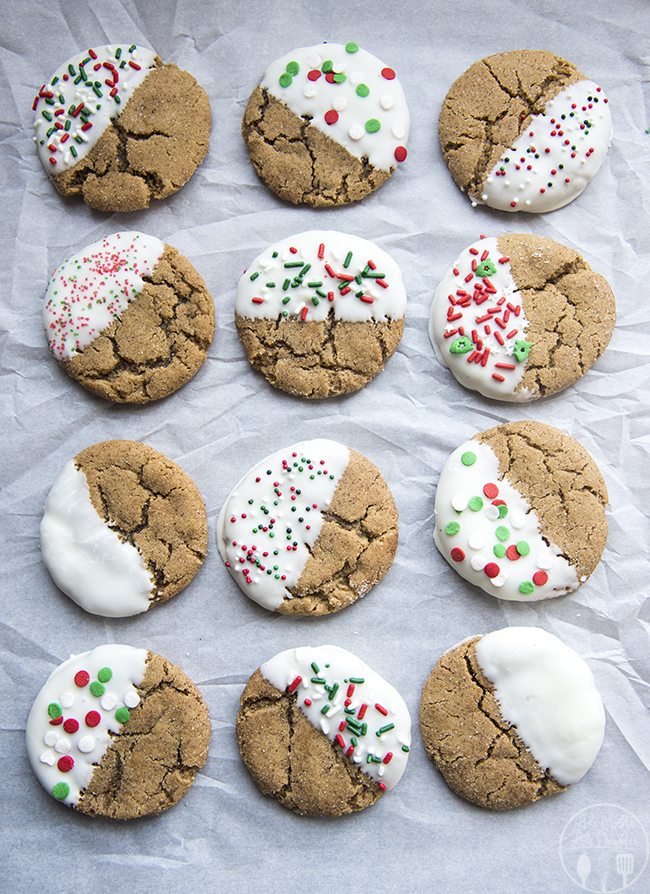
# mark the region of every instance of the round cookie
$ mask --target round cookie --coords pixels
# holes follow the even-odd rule
[[[217,522],[217,543],[222,558],[231,575],[245,594],[264,608],[285,614],[320,615],[336,612],[362,597],[386,574],[394,559],[398,536],[398,515],[391,492],[379,470],[364,456],[332,440],[317,439],[298,443],[283,449],[262,460],[245,475],[226,499]]]
[[[577,381],[603,353],[611,337],[616,317],[615,297],[605,278],[592,270],[576,251],[546,238],[523,234],[505,234],[497,238],[483,237],[462,252],[437,286],[431,309],[429,332],[438,360],[449,368],[461,384],[490,398],[511,401],[529,401],[555,393]]]
[[[451,454],[441,472],[436,494],[434,540],[440,552],[459,575],[499,599],[530,602],[555,597],[575,590],[589,578],[599,561],[607,539],[606,505],[608,492],[602,476],[590,455],[575,439],[555,428],[532,420],[503,424],[473,436]]]
[[[211,731],[207,708],[197,687],[180,668],[155,653],[125,645],[104,645],[66,660],[53,671],[35,699],[27,721],[26,742],[29,761],[40,783],[54,798],[82,813],[122,820],[161,813],[182,799],[206,761]]]
[[[338,816],[369,807],[397,784],[405,769],[411,744],[409,711],[399,693],[359,658],[336,645],[288,649],[264,663],[250,678],[242,695],[236,725],[237,738],[240,754],[255,783],[263,794],[277,799],[281,805],[301,814],[315,816]]]
[[[39,90],[33,102],[35,142],[41,162],[59,193],[67,197],[80,195],[89,206],[100,211],[137,211],[148,207],[152,199],[163,199],[181,189],[207,155],[211,124],[211,112],[207,96],[193,76],[174,65],[163,63],[152,50],[134,45],[109,45],[91,48],[68,59]]]
[[[343,205],[360,200],[383,184],[406,157],[410,118],[405,96],[394,70],[353,42],[344,45],[329,43],[296,49],[271,64],[249,99],[242,122],[242,134],[248,148],[250,159],[260,179],[281,198],[292,203],[321,207]]]
[[[495,810],[508,810],[560,792],[581,779],[594,762],[603,741],[605,721],[603,705],[586,662],[558,638],[536,627],[511,627],[465,640],[444,654],[425,681],[420,704],[420,726],[425,749],[453,791],[471,803]]]
[[[406,294],[399,267],[389,255],[373,243],[359,237],[334,231],[309,231],[291,236],[267,248],[252,262],[239,281],[235,305],[236,326],[249,362],[274,386],[295,395],[316,399],[346,394],[360,389],[378,374],[395,351],[403,334]]]
[[[52,274],[46,291],[43,319],[50,351],[67,373],[86,389],[103,398],[118,403],[142,404],[168,396],[189,381],[203,365],[214,335],[214,305],[203,280],[189,261],[174,248],[154,237],[134,231],[123,231],[108,236],[68,258]]]
[[[439,136],[443,154],[455,181],[473,202],[504,211],[546,212],[560,208],[579,196],[601,167],[612,139],[612,123],[607,99],[599,86],[585,76],[571,63],[547,51],[518,50],[493,55],[476,62],[453,83],[443,103],[439,121]]]
[[[175,596],[193,580],[207,555],[207,518],[202,498],[193,480],[178,466],[158,451],[140,442],[121,440],[98,443],[82,451],[66,464],[54,483],[46,500],[40,528],[42,558],[56,585],[75,602],[90,613],[107,617],[125,617],[141,613]]]

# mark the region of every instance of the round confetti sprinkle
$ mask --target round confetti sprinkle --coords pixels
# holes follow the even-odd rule
[[[363,126],[355,124],[350,127],[348,132],[351,139],[358,140],[362,138],[364,134]]]
[[[97,681],[93,681],[90,685],[89,689],[92,695],[96,697],[101,697],[105,692],[105,687],[101,683]]]
[[[389,94],[383,94],[380,99],[380,105],[382,109],[386,110],[390,110],[394,105],[394,97]]]
[[[470,536],[468,540],[468,544],[471,549],[478,550],[482,549],[485,543],[485,538],[481,533],[477,532],[473,532]]]
[[[345,48],[346,52],[353,54],[359,51],[359,45],[355,42],[350,42],[346,43]]]
[[[288,87],[292,84],[293,78],[288,72],[285,72],[280,75],[279,80],[280,86],[284,87]]]
[[[470,563],[471,567],[476,571],[482,571],[486,563],[485,557],[481,555],[476,555],[471,558]]]
[[[58,733],[54,730],[50,730],[44,734],[44,743],[48,746],[53,746],[56,742],[58,738]]]
[[[508,540],[510,536],[510,532],[508,528],[504,526],[498,526],[496,529],[495,534],[498,540],[504,542]]]
[[[461,459],[462,464],[466,466],[470,466],[474,464],[477,458],[475,453],[471,451],[467,451],[462,454]]]
[[[381,129],[381,124],[379,120],[375,118],[372,118],[367,120],[365,124],[365,128],[368,133],[376,133]]]
[[[543,586],[547,583],[548,579],[548,575],[545,571],[539,570],[533,575],[533,583],[537,586]]]
[[[300,67],[297,61],[293,60],[288,63],[286,67],[286,71],[289,75],[294,76],[299,73]]]
[[[68,708],[74,704],[75,698],[72,692],[64,692],[60,697],[60,703],[63,708]]]
[[[386,67],[381,70],[381,76],[387,80],[393,80],[396,76],[395,72],[392,68]]]
[[[474,496],[469,499],[468,505],[471,510],[475,512],[480,511],[483,507],[484,503],[483,499],[479,496]]]
[[[310,81],[316,81],[321,77],[321,73],[319,69],[314,69],[310,71],[309,70],[307,77]]]
[[[527,542],[522,540],[517,542],[516,545],[517,550],[520,556],[527,556],[530,552],[530,547]]]
[[[492,483],[486,483],[483,488],[483,492],[486,497],[491,500],[495,499],[498,495],[499,491],[497,486]]]
[[[507,516],[509,511],[507,506],[505,504],[501,504],[497,506],[498,510],[498,517],[501,519]]]
[[[520,557],[520,556],[515,545],[511,544],[507,549],[506,554],[508,559],[512,561],[517,561]]]
[[[62,772],[69,772],[74,766],[74,759],[69,755],[64,755],[58,760],[57,765],[58,769]]]
[[[534,590],[534,584],[530,581],[523,581],[519,586],[519,591],[523,594],[527,595],[531,594]]]
[[[333,81],[338,84],[343,83],[347,80],[347,76],[344,73],[340,72],[333,75]]]
[[[47,710],[49,717],[53,719],[57,719],[62,716],[62,711],[61,706],[57,703],[49,703]]]
[[[137,692],[132,691],[128,691],[124,696],[124,703],[127,708],[133,708],[137,706],[140,702],[140,698]]]
[[[400,145],[396,147],[394,154],[395,158],[398,163],[404,162],[408,155],[406,147]]]
[[[116,697],[111,693],[107,693],[102,697],[101,702],[101,707],[105,710],[109,711],[114,707],[117,702]]]
[[[120,723],[125,723],[129,720],[130,713],[127,707],[121,707],[116,710],[115,715],[115,719]]]
[[[336,123],[339,119],[339,115],[337,111],[332,108],[325,113],[324,118],[328,125],[332,125]]]
[[[63,800],[69,795],[70,791],[70,787],[67,783],[63,782],[59,782],[51,789],[51,793],[54,798],[58,800]]]
[[[445,529],[446,534],[452,536],[456,535],[460,530],[460,523],[453,521],[448,523]]]
[[[500,543],[494,545],[493,550],[494,555],[498,558],[503,558],[507,553],[506,549],[504,545]]]
[[[483,570],[486,575],[490,578],[495,578],[499,575],[500,571],[498,564],[491,562],[486,564]]]
[[[80,752],[85,754],[90,752],[94,749],[95,745],[95,741],[94,737],[90,736],[84,736],[77,742],[77,747]]]
[[[99,682],[104,683],[108,682],[112,677],[112,671],[109,667],[105,667],[100,669],[97,675]]]
[[[86,714],[85,718],[85,722],[87,726],[91,728],[95,727],[99,724],[101,720],[101,714],[97,711],[91,710]]]
[[[77,720],[73,718],[69,718],[64,721],[63,728],[66,732],[72,734],[76,732],[79,728],[79,724]]]
[[[86,686],[90,680],[90,676],[88,672],[84,670],[80,670],[75,674],[74,678],[74,682],[78,688],[82,688]]]
[[[356,88],[356,94],[361,97],[367,97],[370,91],[368,86],[363,83],[359,83]]]
[[[340,96],[335,98],[332,104],[334,109],[336,109],[339,113],[347,108],[348,102],[344,96]]]
[[[57,741],[54,747],[56,751],[60,754],[67,754],[71,750],[71,746],[70,742],[67,738],[61,737]]]
[[[458,562],[464,561],[465,556],[465,552],[460,548],[456,547],[451,550],[450,555],[453,561]]]

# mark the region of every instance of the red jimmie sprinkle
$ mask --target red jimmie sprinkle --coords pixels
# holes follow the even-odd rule
[[[389,764],[393,757],[393,753],[391,752],[387,752],[383,760],[384,765],[385,764]]]
[[[359,720],[363,719],[366,713],[368,706],[366,703],[363,703],[359,709],[358,713],[357,714]]]
[[[375,709],[384,716],[388,716],[388,710],[384,707],[378,703],[375,704]]]
[[[298,675],[291,683],[287,688],[288,693],[293,693],[298,686],[302,680],[302,676]]]
[[[379,788],[382,792],[386,790],[386,786],[385,783],[381,782],[379,782],[378,785]]]
[[[340,733],[336,735],[335,740],[338,745],[343,749],[345,749],[346,745],[344,740]]]

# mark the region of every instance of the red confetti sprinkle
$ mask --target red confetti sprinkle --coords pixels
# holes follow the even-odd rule
[[[74,759],[69,755],[64,755],[58,760],[57,765],[58,769],[62,772],[69,772],[74,766]]]
[[[404,162],[408,155],[406,147],[400,145],[395,148],[394,154],[395,158],[398,163]]]
[[[75,674],[74,678],[74,682],[77,687],[81,688],[87,685],[90,679],[90,676],[88,672],[84,670],[80,670]]]
[[[453,561],[459,562],[463,561],[465,557],[465,553],[460,547],[455,547],[451,550],[450,555]]]
[[[58,726],[58,725],[62,724],[63,720],[63,716],[58,716],[60,717],[54,718],[49,721],[50,725]]]
[[[539,570],[533,575],[533,581],[536,586],[542,586],[547,583],[548,579],[548,575],[545,571]]]
[[[506,555],[509,560],[514,561],[518,560],[521,557],[515,545],[511,544],[506,551]]]
[[[497,563],[492,562],[488,562],[484,567],[484,573],[490,578],[494,578],[498,576],[500,572],[500,569]]]
[[[91,710],[86,714],[85,718],[85,722],[87,726],[92,728],[97,726],[101,720],[101,716],[99,712],[95,710]]]
[[[393,80],[396,76],[395,72],[392,68],[386,67],[381,70],[381,76],[388,80]]]
[[[317,81],[321,76],[321,71],[317,69],[313,69],[308,72],[307,76],[310,81]]]
[[[483,492],[486,497],[490,499],[493,499],[497,497],[499,492],[498,488],[495,484],[491,483],[486,483],[483,488]]]
[[[69,718],[64,721],[63,726],[64,730],[68,733],[75,733],[79,728],[79,724],[77,720],[73,718]]]
[[[328,125],[333,125],[338,121],[339,117],[338,113],[335,109],[330,109],[325,113],[324,118]]]

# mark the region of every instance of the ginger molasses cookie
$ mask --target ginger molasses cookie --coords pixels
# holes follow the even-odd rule
[[[316,816],[338,816],[369,807],[398,783],[405,769],[411,744],[409,711],[399,693],[378,674],[356,656],[338,646],[325,645],[290,649],[265,662],[250,678],[242,695],[236,726],[240,754],[256,785],[264,795],[274,797],[284,806],[300,814]]]
[[[615,298],[606,279],[591,269],[577,251],[546,238],[523,234],[505,234],[497,238],[484,237],[463,251],[438,285],[432,304],[429,331],[437,356],[462,385],[491,398],[510,401],[529,401],[555,393],[577,381],[602,354],[610,340],[616,317]]]
[[[29,761],[40,783],[55,799],[82,813],[122,820],[161,813],[183,797],[206,761],[211,732],[207,707],[197,687],[180,668],[154,652],[125,645],[104,645],[66,660],[53,671],[36,698],[27,721],[26,740]]]
[[[254,260],[239,281],[235,306],[236,326],[249,361],[272,385],[290,393],[308,398],[324,398],[353,392],[361,388],[378,374],[395,351],[403,334],[406,294],[399,267],[389,255],[373,243],[359,237],[334,231],[309,231],[291,236],[269,247]]]
[[[511,627],[465,640],[444,654],[426,680],[420,702],[420,728],[426,750],[452,791],[474,804],[495,810],[508,810],[560,792],[580,780],[594,763],[603,740],[605,721],[603,705],[586,662],[558,638],[536,627]]]
[[[123,617],[138,614],[172,598],[191,582],[207,555],[207,518],[202,498],[194,482],[180,467],[153,448],[139,442],[119,440],[98,443],[82,451],[66,464],[51,489],[46,501],[40,530],[43,561],[57,586],[86,611],[108,617]]]
[[[319,207],[341,205],[360,200],[383,184],[406,157],[410,118],[405,96],[394,70],[352,41],[344,45],[329,43],[294,50],[271,64],[248,101],[242,124],[242,132],[255,171],[268,187],[286,201]]]
[[[608,101],[600,87],[584,75],[570,62],[547,51],[518,50],[489,56],[475,63],[453,83],[443,103],[439,121],[439,136],[444,157],[457,184],[475,202],[505,211],[547,212],[560,208],[579,196],[601,167],[612,139],[612,124]]]
[[[217,527],[218,548],[228,570],[244,593],[264,608],[286,614],[319,615],[336,612],[362,597],[386,574],[394,559],[398,536],[398,515],[391,492],[379,470],[365,456],[332,440],[317,439],[298,443],[278,451],[260,462],[245,475],[229,495],[219,515]]]
[[[59,193],[65,196],[81,195],[86,204],[100,211],[134,211],[148,208],[151,199],[163,199],[180,189],[207,155],[211,123],[210,107],[206,93],[192,76],[175,65],[163,63],[152,50],[134,45],[109,45],[91,48],[67,60],[39,90],[33,102],[35,141],[41,162]]]
[[[493,596],[506,600],[533,601],[554,597],[576,590],[593,573],[605,546],[608,531],[605,510],[608,492],[602,476],[591,456],[575,439],[555,428],[532,420],[503,424],[476,435],[452,452],[441,473],[436,493],[434,538],[437,548],[459,575]]]
[[[110,235],[68,258],[52,275],[46,293],[43,318],[50,351],[70,376],[92,393],[116,403],[144,404],[171,394],[191,379],[203,364],[214,335],[214,305],[203,280],[189,261],[171,246],[154,237],[133,230]]]

